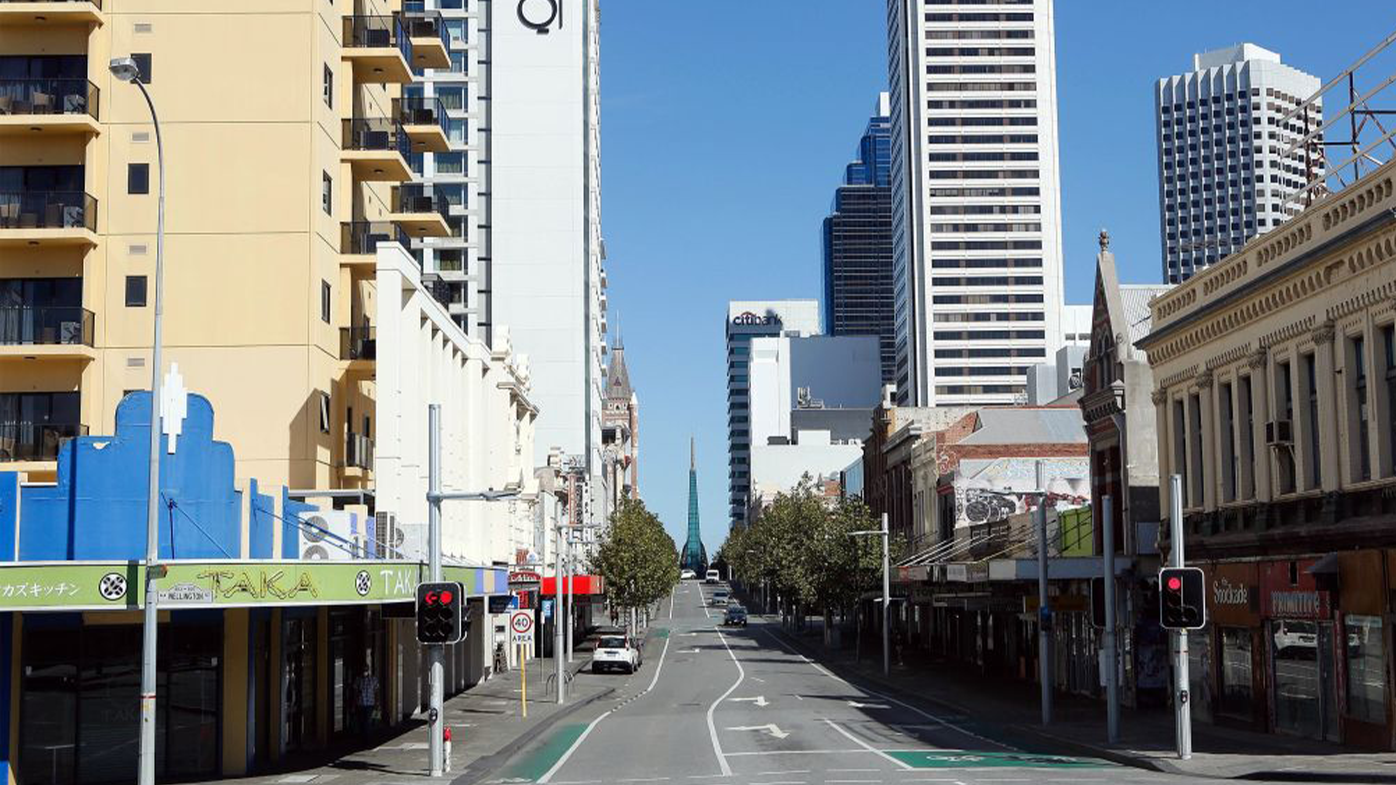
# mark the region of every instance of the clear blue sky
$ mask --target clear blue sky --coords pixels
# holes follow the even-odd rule
[[[620,326],[640,404],[640,487],[647,504],[659,514],[681,548],[687,523],[688,435],[696,435],[703,539],[711,555],[727,533],[724,317],[728,299],[818,298],[820,289],[820,222],[880,90],[886,89],[885,3],[881,0],[713,0],[703,5],[659,0],[604,0],[602,14],[603,228],[607,246],[613,333]],[[1157,187],[1151,89],[1156,78],[1189,69],[1192,53],[1246,41],[1280,52],[1285,62],[1329,80],[1396,26],[1396,7],[1388,0],[1347,0],[1318,13],[1312,0],[1168,0],[1058,0],[1056,15],[1067,302],[1090,302],[1096,232],[1107,226],[1126,282],[1158,282]]]

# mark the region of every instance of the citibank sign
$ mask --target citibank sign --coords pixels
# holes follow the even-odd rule
[[[732,322],[734,325],[745,326],[777,326],[782,324],[780,317],[774,314],[759,315],[748,311],[733,317]]]

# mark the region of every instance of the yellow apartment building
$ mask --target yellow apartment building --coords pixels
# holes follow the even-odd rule
[[[36,481],[53,479],[58,441],[78,433],[112,433],[117,404],[126,392],[149,387],[158,174],[155,131],[140,91],[109,76],[109,58],[132,55],[140,65],[160,121],[165,160],[166,213],[164,341],[167,367],[176,363],[184,385],[209,397],[238,459],[236,477],[304,489],[371,487],[375,404],[375,245],[378,240],[443,235],[448,232],[443,202],[411,185],[410,154],[446,146],[439,117],[398,97],[421,69],[449,63],[446,47],[433,19],[403,16],[394,3],[365,0],[245,0],[191,4],[177,0],[83,0],[52,2],[0,0],[0,470],[20,470]]]

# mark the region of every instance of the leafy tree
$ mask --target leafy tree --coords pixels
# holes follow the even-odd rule
[[[625,499],[613,513],[609,525],[594,555],[593,567],[604,579],[607,596],[613,607],[626,610],[646,607],[667,595],[678,580],[678,550],[658,518],[639,500]]]

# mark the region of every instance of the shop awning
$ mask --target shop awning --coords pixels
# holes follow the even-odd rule
[[[1340,562],[1337,553],[1329,553],[1319,559],[1305,570],[1306,573],[1317,576],[1320,575],[1337,575],[1340,571]]]
[[[575,595],[585,596],[589,595],[593,596],[604,594],[604,581],[602,577],[597,575],[577,575],[565,580],[563,584],[564,594],[569,587]],[[557,595],[556,577],[544,577],[541,586],[540,593],[543,597]]]
[[[427,566],[417,562],[384,560],[307,561],[245,560],[169,560],[158,565],[166,573],[156,580],[160,608],[173,610],[241,607],[274,607],[415,602],[418,584],[428,579]],[[15,562],[0,564],[0,611],[77,611],[128,610],[144,607],[145,567],[137,561]],[[508,592],[507,570],[491,567],[443,566],[443,579],[460,582],[468,598]]]

